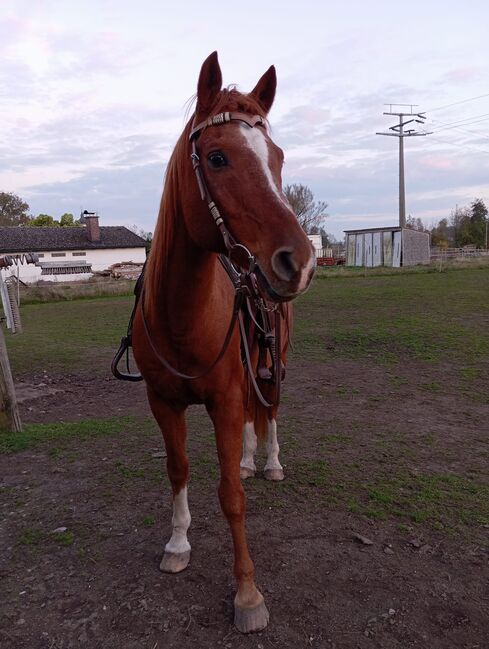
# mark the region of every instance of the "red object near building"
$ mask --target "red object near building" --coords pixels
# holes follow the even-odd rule
[[[342,257],[320,257],[316,258],[317,266],[327,266],[344,265],[345,263],[345,257],[341,256]]]

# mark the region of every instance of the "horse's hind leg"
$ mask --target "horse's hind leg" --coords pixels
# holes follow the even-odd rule
[[[254,427],[254,421],[246,421],[243,428],[243,451],[240,466],[240,472],[241,478],[246,479],[255,475],[256,467],[254,459],[257,448],[257,438]]]
[[[167,471],[172,486],[173,500],[172,535],[165,547],[164,555],[159,568],[165,572],[176,573],[185,569],[189,562],[191,549],[187,537],[187,533],[191,520],[187,496],[187,487],[189,468],[186,450],[186,432],[185,409],[170,406],[148,390],[148,397],[153,414],[159,425],[163,435],[167,454]]]
[[[216,441],[221,473],[221,478],[218,491],[221,507],[230,527],[234,548],[234,571],[238,587],[234,603],[235,616],[234,621],[236,628],[243,633],[258,631],[266,627],[268,623],[269,615],[262,595],[256,587],[254,580],[254,566],[248,550],[245,532],[245,498],[244,491],[240,478],[240,461],[242,441],[242,428],[244,418],[242,396],[240,392],[234,398],[229,394],[218,403],[208,404],[208,410],[215,427]]]
[[[274,417],[268,421],[267,440],[267,461],[264,470],[264,475],[267,480],[276,481],[280,481],[284,479],[284,475],[283,468],[279,460],[279,448],[277,434],[277,425],[275,417]]]

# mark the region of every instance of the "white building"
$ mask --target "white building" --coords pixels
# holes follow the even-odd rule
[[[33,252],[38,255],[39,261],[36,265],[26,264],[12,265],[7,273],[16,274],[18,269],[20,279],[29,284],[40,280],[55,281],[75,281],[89,278],[96,271],[102,271],[116,263],[125,262],[144,263],[146,256],[146,241],[124,226],[99,226],[99,216],[85,214],[85,225],[72,227],[30,227],[26,226],[10,227],[0,227],[0,256],[7,255],[21,259],[24,253]]]
[[[307,234],[307,236],[314,248],[316,258],[317,257],[321,257],[323,254],[323,250],[322,235],[320,234]]]

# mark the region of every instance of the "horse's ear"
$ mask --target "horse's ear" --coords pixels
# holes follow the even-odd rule
[[[222,75],[218,60],[217,50],[209,55],[202,65],[198,81],[197,98],[197,113],[207,116],[214,103],[218,93],[220,92],[222,84]]]
[[[252,96],[256,99],[264,109],[266,114],[269,112],[273,103],[275,95],[277,83],[276,72],[275,67],[272,65],[262,76],[255,87],[250,94]]]

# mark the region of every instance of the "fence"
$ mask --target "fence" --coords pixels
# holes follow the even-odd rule
[[[482,257],[489,256],[489,250],[479,249],[473,247],[451,248],[442,248],[432,247],[430,256],[432,262],[449,259]]]

